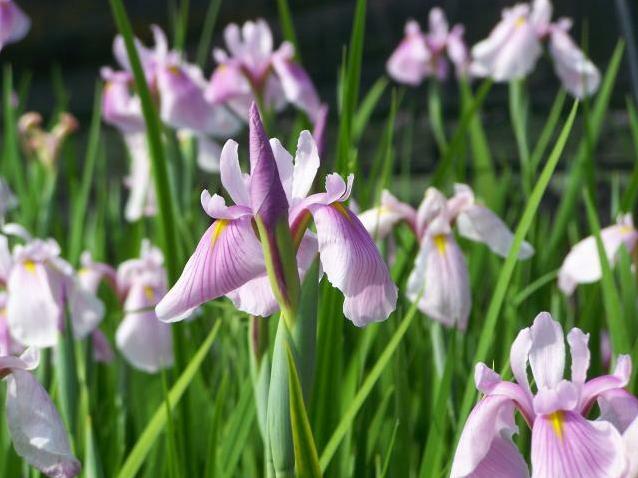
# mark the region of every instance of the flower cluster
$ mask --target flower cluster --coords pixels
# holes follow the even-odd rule
[[[467,265],[462,252],[454,237],[453,229],[455,225],[460,235],[468,239],[486,244],[496,255],[506,257],[512,244],[513,234],[498,216],[484,206],[476,203],[473,192],[467,185],[456,184],[454,197],[447,199],[435,188],[428,189],[418,210],[400,201],[387,191],[383,191],[379,206],[361,213],[359,217],[372,236],[382,240],[391,234],[395,225],[401,222],[407,223],[419,241],[420,249],[413,269],[408,279],[406,296],[413,302],[417,302],[420,310],[432,318],[448,326],[454,326],[462,330],[466,329],[471,307],[471,298]],[[533,253],[533,247],[524,242],[517,258],[527,260]]]
[[[448,64],[444,56],[445,52],[456,67],[457,74],[473,77],[488,77],[499,83],[522,78],[530,74],[542,53],[542,43],[547,40],[555,71],[567,91],[577,98],[582,98],[596,92],[600,83],[600,72],[568,35],[573,22],[566,17],[552,23],[552,6],[549,0],[533,0],[533,3],[520,3],[503,11],[501,20],[486,39],[478,43],[468,52],[463,40],[463,26],[457,25],[448,32],[448,24],[442,11],[436,7],[430,11],[430,32],[424,35],[415,21],[409,21],[405,28],[405,37],[387,63],[388,74],[398,82],[416,86],[426,77],[435,75],[440,79],[447,78]]]
[[[586,380],[590,359],[588,344],[589,336],[576,327],[566,336],[571,352],[571,380],[564,379],[565,346],[562,328],[548,313],[541,313],[536,318],[532,326],[521,331],[512,345],[510,363],[515,383],[503,381],[498,374],[482,363],[477,364],[475,372],[476,386],[485,396],[475,407],[468,419],[458,445],[451,473],[452,478],[470,477],[505,476],[515,478],[529,476],[528,465],[511,439],[517,431],[514,415],[517,409],[532,432],[531,445],[531,467],[533,477],[590,477],[633,478],[638,474],[638,400],[624,389],[631,375],[631,359],[627,356],[619,356],[614,374]],[[600,417],[594,421],[587,418],[596,401],[601,409]],[[536,385],[535,393],[531,388],[528,376],[528,363]]]

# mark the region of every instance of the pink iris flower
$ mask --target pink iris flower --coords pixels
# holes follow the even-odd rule
[[[135,368],[150,373],[154,373],[173,364],[172,337],[170,327],[158,321],[154,309],[160,298],[165,295],[167,288],[167,280],[161,251],[145,240],[142,245],[140,257],[126,261],[119,266],[117,272],[117,287],[124,300],[124,318],[116,332],[116,345],[129,363]]]
[[[242,122],[223,105],[210,105],[203,96],[207,85],[200,67],[186,62],[178,52],[169,50],[165,34],[158,26],[152,26],[155,43],[154,48],[148,48],[136,39],[136,45],[149,87],[156,96],[162,121],[179,132],[181,136],[188,135],[196,139],[198,148],[197,163],[206,172],[218,172],[220,147],[214,138],[226,138],[237,133],[242,126]],[[146,129],[139,98],[132,91],[133,78],[129,61],[122,36],[117,36],[113,45],[114,55],[122,70],[117,72],[105,66],[100,73],[105,82],[103,100],[103,116],[105,121],[118,129],[122,134],[131,158],[131,173],[125,183],[132,190],[124,213],[128,221],[135,221],[144,216],[150,216],[156,214],[156,205],[150,167],[149,151],[146,142]]]
[[[16,452],[30,464],[50,478],[73,478],[81,472],[81,465],[73,455],[61,417],[46,391],[38,382],[29,371],[37,367],[39,362],[39,352],[34,348],[29,348],[19,357],[4,355],[0,357],[0,376],[7,384],[6,412],[8,429]]]
[[[578,284],[592,283],[601,279],[602,273],[599,254],[594,236],[590,236],[575,244],[566,257],[559,271],[558,282],[559,288],[567,295],[571,295]],[[638,242],[638,231],[634,228],[631,215],[627,214],[618,218],[617,224],[602,229],[600,234],[606,255],[611,264],[615,264],[620,247],[625,247],[630,254],[634,251]]]
[[[466,329],[471,307],[471,297],[468,268],[463,254],[453,234],[453,225],[457,228],[460,235],[468,239],[486,244],[497,256],[506,257],[513,241],[513,234],[503,221],[487,208],[476,203],[472,190],[466,185],[456,184],[454,196],[447,200],[436,188],[428,188],[420,206],[416,211],[410,205],[402,203],[388,192],[384,190],[379,206],[360,214],[360,219],[370,234],[377,239],[383,239],[389,236],[398,222],[405,222],[410,226],[420,243],[420,250],[407,284],[407,297],[413,302],[418,300],[418,307],[424,313],[447,326],[454,326],[462,330]],[[523,243],[518,258],[527,260],[533,253],[533,247],[527,243]]]
[[[229,24],[223,32],[228,52],[217,48],[214,52],[214,57],[219,65],[213,73],[206,93],[208,100],[215,104],[227,103],[244,118],[248,117],[248,110],[256,95],[263,100],[265,107],[279,111],[288,103],[305,112],[312,122],[316,121],[321,105],[317,92],[308,74],[294,59],[294,47],[286,41],[277,50],[273,51],[273,38],[271,30],[265,20],[259,19],[255,21],[247,21],[241,28],[235,24]]]
[[[0,279],[7,287],[6,314],[11,336],[21,344],[40,348],[56,346],[60,330],[64,328],[66,310],[70,310],[73,333],[77,339],[82,339],[89,335],[100,323],[104,315],[104,306],[93,293],[82,288],[71,265],[60,257],[60,246],[52,239],[45,240],[33,239],[20,226],[8,225],[3,229],[8,233],[11,228],[26,240],[25,244],[16,245],[11,254],[5,235],[0,242]]]
[[[466,75],[469,64],[469,53],[463,39],[465,28],[461,25],[456,25],[450,30],[446,16],[442,9],[435,7],[429,12],[429,32],[425,33],[421,31],[419,24],[413,20],[408,21],[405,27],[405,34],[404,38],[388,60],[386,67],[389,74],[395,81],[414,86],[419,85],[426,77],[435,76],[441,80],[447,78],[449,71],[449,61],[453,62],[458,76]]]
[[[521,331],[512,345],[509,362],[516,382],[503,381],[498,374],[482,363],[477,364],[475,372],[476,387],[486,396],[474,407],[465,425],[455,455],[451,474],[451,478],[505,476],[513,478],[530,476],[527,463],[511,439],[518,430],[515,421],[515,410],[519,411],[531,431],[531,477],[536,478],[563,478],[584,477],[635,478],[638,461],[635,452],[638,442],[638,400],[623,389],[627,385],[631,372],[630,356],[619,356],[614,374],[586,380],[590,359],[588,344],[589,335],[574,327],[567,336],[571,354],[571,381],[563,378],[566,359],[565,343],[562,328],[548,313],[541,313],[536,318],[532,326]],[[602,413],[597,420],[589,420],[588,415],[597,400]],[[528,363],[531,368],[536,390],[532,390],[528,377]]]
[[[29,18],[17,5],[13,0],[0,0],[0,49],[4,48],[5,45],[17,42],[23,39],[27,34],[31,27],[31,22]]]
[[[276,139],[268,141],[255,104],[249,114],[251,175],[242,174],[238,161],[237,144],[230,139],[224,147],[221,158],[221,181],[235,205],[227,206],[222,196],[202,192],[202,205],[206,213],[215,220],[204,234],[178,281],[157,306],[156,311],[162,321],[175,321],[185,317],[197,306],[226,294],[239,309],[254,315],[267,316],[278,309],[267,275],[262,248],[252,220],[257,215],[268,228],[279,218],[287,215],[292,234],[298,244],[297,265],[302,277],[318,252],[328,280],[345,295],[344,315],[356,325],[361,326],[387,318],[396,305],[397,291],[371,238],[355,215],[343,203],[349,198],[353,178],[349,177],[347,182],[336,173],[326,177],[326,192],[309,195],[320,163],[316,142],[306,130],[300,134],[295,160]],[[306,228],[313,217],[317,236]]]
[[[549,38],[549,51],[553,60],[555,71],[567,91],[578,99],[591,95],[597,90],[600,83],[600,73],[595,66],[576,45],[568,33],[571,26],[571,20],[563,18],[552,24],[552,6],[549,0],[534,0],[532,4],[524,3],[517,4],[503,11],[501,20],[486,39],[472,47],[472,63],[470,69],[474,76],[489,77],[498,82],[509,81],[527,76],[533,69],[542,52],[542,42]]]
[[[86,291],[96,296],[101,282],[104,281],[110,285],[114,291],[117,291],[116,278],[116,270],[111,266],[104,263],[94,261],[91,255],[88,251],[84,251],[81,256],[81,267],[78,271],[78,281],[80,286]],[[110,344],[104,333],[99,328],[95,328],[91,334],[94,358],[97,362],[110,363],[114,358],[114,353]]]

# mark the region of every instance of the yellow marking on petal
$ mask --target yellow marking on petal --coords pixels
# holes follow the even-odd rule
[[[622,225],[620,228],[620,233],[623,235],[627,235],[634,232],[635,231],[633,227],[626,225]]]
[[[526,24],[526,18],[523,16],[521,16],[517,18],[515,23],[516,27],[520,28]]]
[[[36,265],[34,261],[29,260],[24,262],[24,267],[28,272],[35,273],[36,271]]]
[[[433,240],[434,240],[435,245],[438,250],[440,254],[444,254],[446,250],[447,246],[447,240],[445,235],[441,234],[434,236]]]
[[[149,287],[150,286],[145,286],[144,288],[144,292],[145,296],[148,301],[153,301],[155,298],[155,294],[153,288]]]
[[[564,415],[562,411],[557,411],[550,414],[549,416],[550,422],[551,420],[552,427],[558,438],[562,440],[563,434]]]
[[[181,72],[179,67],[174,65],[167,67],[167,71],[175,75],[179,75]]]
[[[350,214],[346,208],[343,204],[339,202],[336,202],[332,204],[333,208],[349,221],[352,221]]]
[[[229,222],[229,220],[220,219],[215,222],[213,230],[211,236],[211,247],[213,247],[221,234],[223,231],[227,226]]]

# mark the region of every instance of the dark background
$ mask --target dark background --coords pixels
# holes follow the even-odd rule
[[[3,61],[12,63],[19,79],[23,73],[31,72],[32,77],[28,108],[47,115],[54,107],[53,70],[61,73],[70,101],[69,109],[85,127],[89,120],[94,88],[101,65],[114,65],[111,50],[112,41],[116,32],[108,0],[16,0],[33,20],[32,30],[25,40],[2,51]],[[368,0],[362,83],[363,92],[385,72],[384,63],[402,37],[405,20],[415,18],[427,30],[427,15],[432,6],[443,6],[451,25],[459,22],[466,26],[466,41],[471,45],[485,37],[498,20],[502,9],[513,4],[514,0],[449,0],[436,2],[425,0]],[[289,0],[304,65],[317,85],[321,95],[334,109],[337,72],[342,56],[343,46],[349,42],[355,0]],[[567,16],[574,18],[573,35],[576,41],[586,45],[592,59],[603,72],[621,34],[614,0],[559,0],[554,3],[554,17]],[[600,159],[615,167],[630,167],[635,159],[625,113],[625,100],[630,91],[629,67],[625,56],[612,101],[612,109],[600,147]],[[498,85],[492,88],[484,108],[485,119],[494,154],[504,162],[516,162],[508,115],[506,86]],[[224,0],[216,24],[213,46],[223,47],[221,33],[226,23],[264,17],[273,28],[276,46],[281,40],[275,0]],[[560,85],[546,53],[528,81],[531,103],[530,130],[539,129]],[[150,43],[149,25],[156,22],[172,36],[169,17],[171,2],[156,0],[125,0],[137,36]],[[209,1],[190,0],[190,19],[187,37],[188,58],[193,62]],[[456,85],[452,79],[444,86],[446,116],[449,120],[458,117]],[[402,106],[408,105],[425,116],[426,88],[409,90]],[[376,111],[368,137],[375,138],[389,107],[389,90]],[[419,161],[414,167],[420,170],[430,169],[433,146],[426,137],[421,144],[415,144],[414,154],[429,158],[427,163]],[[636,24],[636,0],[628,0]],[[404,117],[399,121],[399,129],[415,117]],[[207,77],[213,67],[212,58],[205,69]]]

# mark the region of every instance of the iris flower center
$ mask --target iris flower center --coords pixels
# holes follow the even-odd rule
[[[562,411],[557,411],[549,414],[549,419],[552,425],[552,427],[559,439],[562,439],[563,435],[564,416]]]
[[[440,254],[444,254],[446,250],[446,239],[445,235],[441,234],[434,236],[434,242]]]
[[[27,271],[33,273],[35,273],[36,269],[36,265],[34,261],[29,260],[24,262],[24,266]]]

